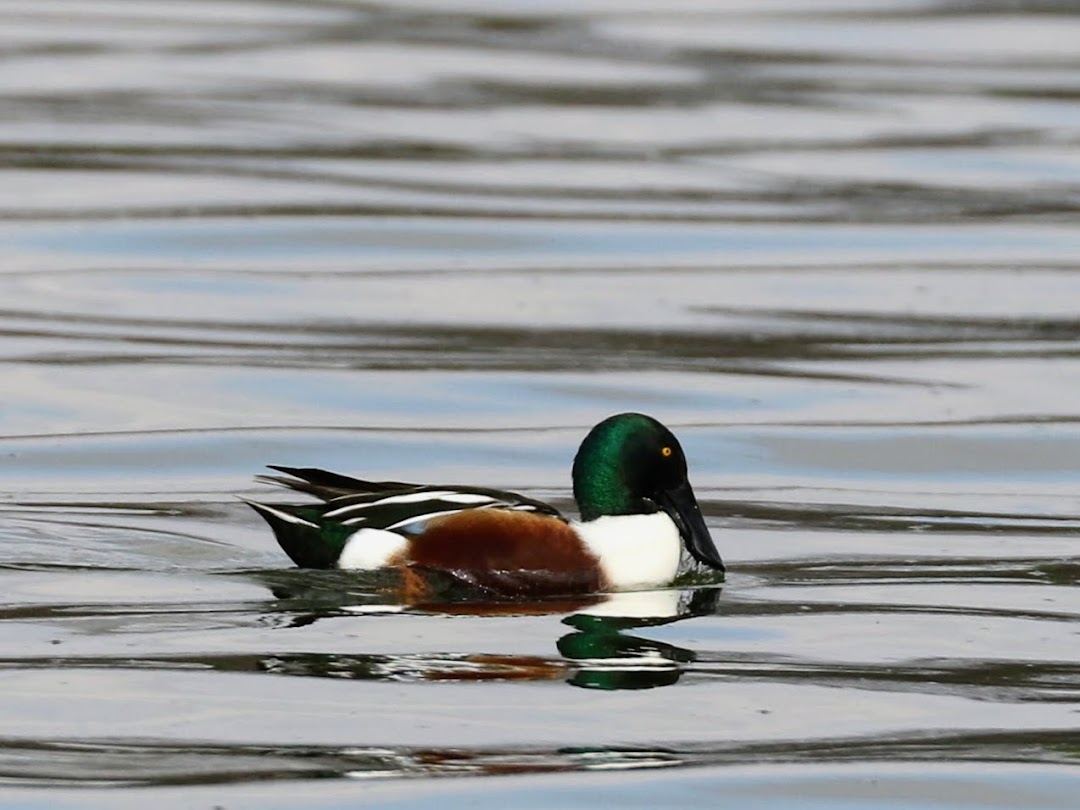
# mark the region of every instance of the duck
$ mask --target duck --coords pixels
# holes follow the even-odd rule
[[[724,564],[703,517],[689,479],[686,456],[674,433],[653,417],[639,413],[620,413],[604,419],[587,433],[574,458],[572,468],[573,493],[580,517],[571,519],[547,503],[512,492],[481,487],[364,480],[312,467],[267,466],[281,475],[262,475],[259,479],[316,497],[317,502],[301,504],[270,503],[244,499],[269,525],[283,550],[299,568],[356,570],[397,569],[407,600],[423,600],[448,582],[468,586],[489,595],[530,598],[637,590],[669,585],[691,559],[723,576]]]

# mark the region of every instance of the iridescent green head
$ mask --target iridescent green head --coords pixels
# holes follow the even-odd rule
[[[636,413],[624,413],[607,418],[592,429],[583,441],[574,460],[573,471],[574,494],[583,520],[588,521],[606,516],[648,514],[662,510],[668,514],[677,526],[687,548],[696,559],[711,567],[723,570],[722,561],[706,527],[688,479],[686,459],[680,444],[672,432],[652,417]]]

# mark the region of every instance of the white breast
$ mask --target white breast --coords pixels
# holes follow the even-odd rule
[[[623,590],[669,584],[677,574],[682,548],[681,539],[675,524],[667,514],[658,512],[647,515],[604,516],[588,522],[574,522],[572,526],[584,540],[590,552],[599,558],[602,570],[613,588]]]

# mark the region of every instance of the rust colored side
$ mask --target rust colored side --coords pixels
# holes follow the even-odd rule
[[[528,597],[593,592],[603,588],[604,583],[597,559],[589,553],[571,527],[559,519],[525,513],[494,510],[468,510],[432,522],[429,528],[410,542],[406,570],[431,569],[449,572],[462,581],[494,593]],[[420,590],[413,582],[413,592]]]

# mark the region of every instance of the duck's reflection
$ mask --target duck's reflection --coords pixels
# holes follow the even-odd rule
[[[578,687],[609,690],[653,688],[675,684],[696,657],[692,650],[629,632],[717,613],[720,586],[626,592],[530,602],[462,599],[434,604],[407,605],[387,600],[386,594],[358,589],[355,581],[326,579],[324,575],[314,582],[305,578],[268,583],[275,596],[280,626],[301,627],[332,616],[396,613],[478,617],[507,616],[567,615],[560,622],[573,629],[555,641],[558,656],[499,654],[344,654],[280,653],[260,659],[259,670],[287,675],[357,679],[446,681],[460,682],[561,680]]]
[[[665,642],[629,634],[625,630],[666,624],[717,612],[720,587],[691,589],[673,589],[622,593],[609,596],[605,601],[567,616],[563,622],[577,631],[563,636],[556,643],[562,656],[575,664],[575,671],[567,679],[568,683],[580,687],[612,690],[619,689],[644,689],[670,685],[678,681],[687,665],[697,659],[693,651]]]

